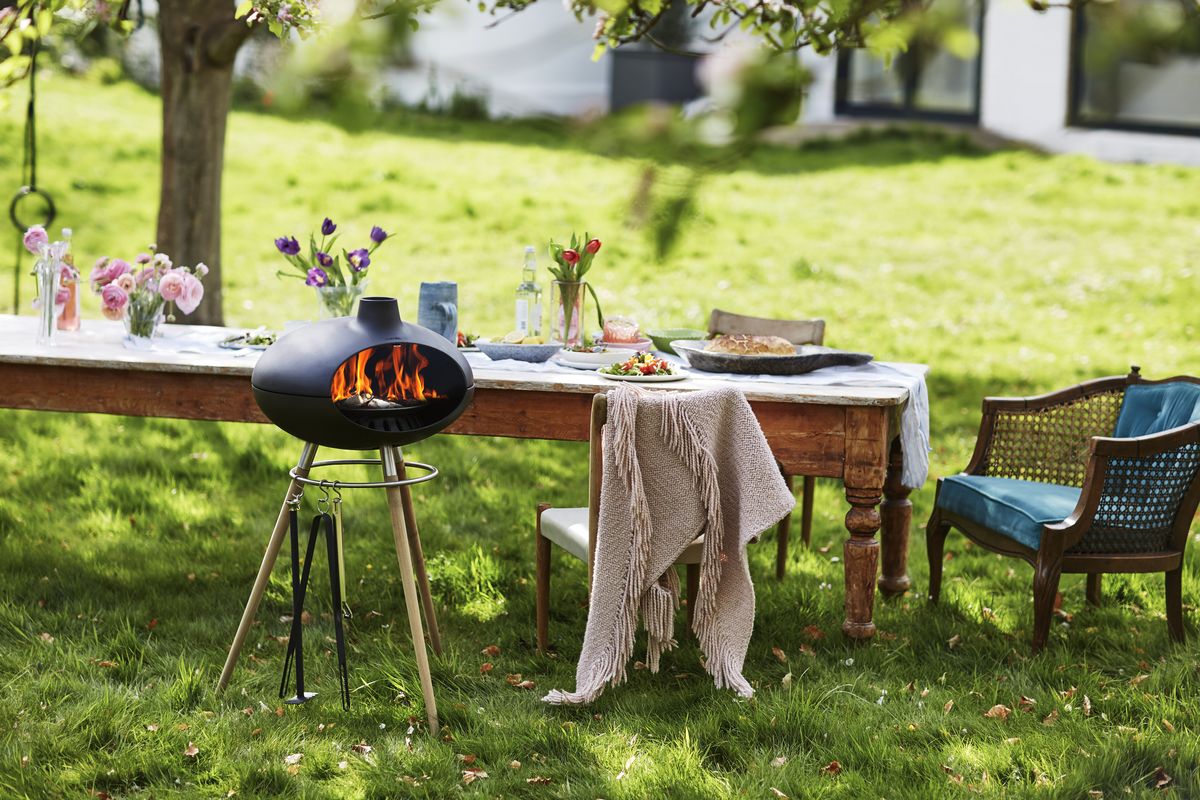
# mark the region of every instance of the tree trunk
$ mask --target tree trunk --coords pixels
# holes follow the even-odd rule
[[[244,21],[234,20],[235,0],[160,0],[158,22],[161,51],[161,90],[163,110],[160,207],[157,228],[157,246],[177,264],[192,266],[203,261],[211,270],[205,281],[205,299],[191,316],[179,315],[176,321],[219,325],[223,323],[221,280],[221,182],[226,121],[231,100],[233,58],[250,31]]]

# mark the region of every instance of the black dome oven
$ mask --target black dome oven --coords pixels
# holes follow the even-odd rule
[[[472,369],[454,345],[429,329],[402,321],[395,297],[363,297],[357,315],[313,323],[285,335],[263,353],[252,374],[252,387],[257,402],[265,415],[280,428],[309,443],[341,449],[368,449],[407,444],[429,437],[453,423],[471,403],[474,389]]]

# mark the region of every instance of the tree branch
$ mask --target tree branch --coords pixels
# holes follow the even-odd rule
[[[205,29],[203,37],[203,51],[205,59],[213,66],[224,67],[232,65],[240,47],[252,33],[252,27],[246,24],[244,20],[231,19],[215,23]]]

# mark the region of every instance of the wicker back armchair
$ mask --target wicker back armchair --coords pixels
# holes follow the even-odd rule
[[[1034,653],[1045,646],[1061,573],[1086,573],[1088,603],[1099,603],[1103,572],[1165,572],[1168,627],[1173,639],[1184,639],[1181,591],[1183,556],[1190,526],[1200,500],[1200,378],[1182,376],[1160,381],[1144,381],[1135,365],[1127,376],[1099,379],[1035,398],[985,398],[980,432],[973,457],[962,475],[939,479],[934,511],[927,526],[931,602],[939,599],[945,538],[952,526],[988,550],[1022,558],[1034,566]]]

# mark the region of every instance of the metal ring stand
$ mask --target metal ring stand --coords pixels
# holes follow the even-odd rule
[[[305,485],[337,489],[388,488],[409,486],[429,481],[437,477],[440,471],[435,467],[422,462],[404,461],[402,464],[403,468],[414,468],[427,471],[426,474],[417,477],[393,480],[360,482],[331,481],[327,479],[316,480],[299,474],[299,467],[293,467],[288,474],[295,482]],[[316,461],[311,464],[310,470],[325,467],[360,464],[373,465],[382,465],[382,459],[338,459],[336,460]]]

